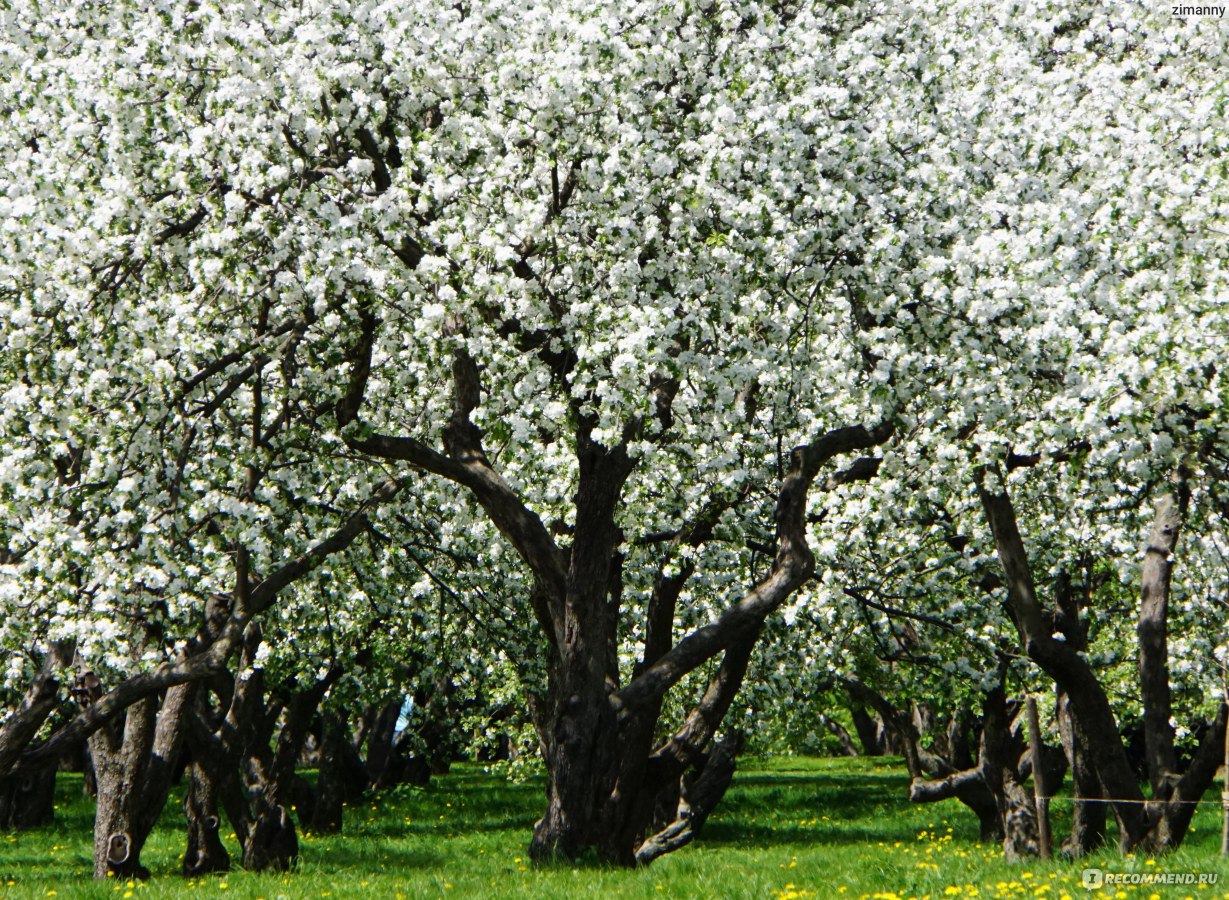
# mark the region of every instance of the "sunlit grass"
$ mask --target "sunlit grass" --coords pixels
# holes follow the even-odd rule
[[[178,874],[184,839],[178,797],[174,797],[142,858],[155,875],[148,883],[90,880],[92,802],[82,797],[79,776],[60,776],[57,822],[46,828],[19,834],[0,834],[0,894],[17,897],[148,897],[202,895],[239,898],[318,897],[547,897],[718,897],[809,898],[1084,897],[1080,871],[1087,865],[1114,871],[1210,872],[1220,876],[1215,887],[1125,886],[1099,892],[1104,896],[1229,898],[1229,868],[1219,859],[1220,812],[1217,804],[1200,807],[1192,837],[1180,852],[1159,860],[1125,859],[1107,850],[1082,863],[1006,865],[998,848],[976,843],[976,819],[954,800],[922,807],[907,803],[904,769],[896,760],[836,760],[791,758],[744,765],[701,841],[638,872],[594,866],[530,866],[524,848],[543,802],[542,783],[510,784],[463,765],[425,789],[399,788],[347,809],[344,836],[301,835],[301,867],[291,875],[256,875],[238,871],[189,881]],[[1055,833],[1062,834],[1069,805],[1055,803]]]

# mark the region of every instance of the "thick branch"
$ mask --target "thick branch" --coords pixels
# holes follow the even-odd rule
[[[342,526],[298,557],[275,570],[251,589],[248,600],[239,611],[245,622],[269,608],[280,591],[312,571],[333,554],[344,549],[360,534],[364,533],[369,525],[369,514],[378,506],[392,499],[402,488],[402,482],[389,478],[377,490]]]
[[[1026,653],[1069,695],[1071,709],[1083,732],[1099,737],[1089,745],[1090,759],[1108,796],[1128,802],[1114,804],[1114,810],[1129,846],[1141,839],[1146,829],[1141,802],[1142,795],[1118,733],[1117,723],[1104,689],[1084,658],[1066,643],[1053,639],[1036,596],[1031,568],[1018,526],[1013,505],[1005,490],[993,493],[985,487],[984,472],[979,471],[977,481],[979,494],[1006,576],[1009,609]]]
[[[695,764],[716,733],[742,685],[750,658],[759,634],[758,628],[751,635],[727,648],[716,674],[709,684],[703,697],[676,733],[651,755],[651,763],[674,762],[677,769],[676,778],[686,766]]]
[[[915,777],[911,783],[909,798],[911,802],[920,803],[936,802],[947,799],[959,797],[963,793],[980,786],[984,788],[981,766],[959,771],[937,780],[926,780]]]
[[[6,775],[13,767],[25,748],[34,737],[58,703],[59,681],[59,670],[70,664],[75,648],[75,642],[55,642],[45,656],[42,665],[18,707],[5,720],[0,729],[0,777]]]
[[[349,447],[374,457],[407,462],[419,469],[451,481],[469,489],[493,523],[510,542],[530,568],[538,583],[532,594],[536,617],[548,639],[556,640],[555,623],[559,621],[558,611],[549,605],[564,594],[565,573],[557,545],[538,515],[531,511],[489,463],[482,444],[482,434],[469,417],[481,398],[478,367],[468,353],[460,349],[453,355],[454,408],[444,432],[446,456],[414,438],[373,434],[362,428],[346,428],[357,422],[370,372],[370,360],[376,325],[373,317],[363,319],[359,341],[350,353],[352,371],[346,394],[336,407],[338,422]]]
[[[805,515],[809,488],[822,464],[841,453],[870,448],[887,440],[893,430],[888,424],[871,430],[859,425],[828,432],[812,444],[796,448],[791,455],[790,469],[782,481],[775,516],[778,553],[769,574],[740,601],[725,611],[715,623],[697,629],[646,669],[617,695],[625,713],[658,699],[684,676],[741,638],[751,633],[799,587],[809,579],[814,570],[814,557],[807,545]]]
[[[343,549],[368,527],[368,513],[376,506],[392,498],[401,488],[401,484],[390,479],[343,525],[299,557],[284,565],[255,586],[216,632],[216,638],[204,649],[185,658],[164,663],[149,672],[131,676],[94,702],[58,729],[49,739],[21,754],[22,764],[52,759],[83,740],[131,705],[174,686],[207,679],[225,670],[227,660],[241,644],[246,624],[254,617],[270,607],[281,590],[313,570],[332,554]]]

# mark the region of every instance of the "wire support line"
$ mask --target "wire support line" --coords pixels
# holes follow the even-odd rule
[[[1214,805],[1220,807],[1229,806],[1229,793],[1221,800],[1142,799],[1078,798],[1074,797],[1055,796],[1040,798],[1048,802],[1073,803],[1135,804],[1142,805],[1156,804],[1161,805],[1175,804],[1190,805]]]

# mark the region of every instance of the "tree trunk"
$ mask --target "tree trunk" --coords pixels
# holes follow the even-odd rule
[[[1088,750],[1080,741],[1072,724],[1068,698],[1065,692],[1059,691],[1057,705],[1060,738],[1072,773],[1073,785],[1073,804],[1071,832],[1062,845],[1062,853],[1068,857],[1077,858],[1095,850],[1104,844],[1106,836],[1107,806],[1100,802],[1079,802],[1083,800],[1099,800],[1102,796],[1101,788],[1094,769],[1090,763]]]
[[[737,756],[743,745],[743,735],[735,731],[715,744],[695,770],[662,791],[655,805],[656,832],[643,841],[636,850],[635,857],[637,864],[644,865],[665,854],[683,847],[700,834],[708,817],[724,796],[733,778]]]
[[[1136,846],[1145,852],[1164,853],[1178,848],[1188,832],[1196,807],[1196,801],[1200,800],[1211,787],[1220,764],[1224,745],[1229,706],[1222,705],[1215,719],[1204,727],[1202,738],[1185,772],[1176,781],[1166,800],[1150,803],[1147,808],[1148,833]]]
[[[886,751],[883,724],[876,718],[862,705],[858,703],[851,703],[849,707],[854,726],[863,750],[863,755],[870,756],[882,756]]]
[[[1112,709],[1105,691],[1085,658],[1064,641],[1056,640],[1037,597],[1031,569],[1011,501],[1005,490],[989,491],[984,485],[985,472],[978,472],[978,489],[987,520],[990,525],[1005,575],[1009,609],[1025,651],[1069,696],[1070,721],[1078,742],[1088,749],[1089,761],[1105,791],[1120,802],[1113,804],[1123,848],[1128,850],[1145,838],[1148,828],[1142,804],[1143,796],[1126,756]]]
[[[187,848],[182,865],[182,873],[188,877],[196,877],[207,873],[228,871],[230,867],[230,857],[220,837],[221,821],[219,810],[219,789],[207,768],[193,761],[187,770],[188,788],[183,804],[188,828]]]
[[[1168,800],[1179,778],[1174,741],[1168,660],[1168,610],[1172,572],[1172,556],[1177,546],[1189,495],[1184,482],[1180,482],[1175,493],[1163,495],[1156,504],[1156,514],[1141,569],[1141,605],[1137,629],[1139,644],[1139,678],[1144,710],[1143,720],[1147,763],[1153,799]]]
[[[919,803],[936,802],[954,797],[973,811],[979,821],[979,841],[996,843],[1003,840],[1004,834],[999,807],[984,779],[981,766],[959,771],[938,780],[914,779],[911,784],[909,798],[911,802]]]
[[[1003,835],[1003,847],[1008,862],[1040,855],[1040,843],[1037,818],[1033,797],[1022,784],[1017,766],[1021,755],[1021,748],[1012,736],[1002,686],[991,691],[986,700],[982,743],[982,774],[998,808]]]
[[[193,690],[192,685],[179,685],[168,690],[159,709],[157,698],[149,697],[129,707],[124,716],[122,731],[114,727],[102,728],[90,736],[90,748],[95,767],[98,789],[94,842],[94,874],[98,879],[109,876],[147,878],[150,872],[140,862],[141,851],[166,802],[183,739],[185,709]]]
[[[19,767],[11,774],[0,779],[0,830],[22,830],[49,824],[54,819],[54,801],[57,767],[53,762]]]
[[[380,789],[392,786],[399,782],[401,773],[397,771],[394,742],[396,725],[405,701],[404,696],[398,695],[383,704],[375,715],[369,717],[371,723],[367,733],[367,758],[366,763],[368,776],[374,788]]]
[[[984,472],[978,472],[978,489],[1006,576],[1010,611],[1026,653],[1053,679],[1066,696],[1073,743],[1087,750],[1087,761],[1110,802],[1118,824],[1120,849],[1159,852],[1177,848],[1186,834],[1195,805],[1211,785],[1219,758],[1218,740],[1224,738],[1225,708],[1204,729],[1204,737],[1185,773],[1177,774],[1171,726],[1167,654],[1167,609],[1172,552],[1176,545],[1186,494],[1185,482],[1176,478],[1175,493],[1163,496],[1159,501],[1141,576],[1144,589],[1139,627],[1141,687],[1145,710],[1146,753],[1154,800],[1145,802],[1125,750],[1107,694],[1086,660],[1069,642],[1054,639],[1048,616],[1037,600],[1031,569],[1010,499],[1003,489],[993,493],[985,489]],[[1060,577],[1058,594],[1062,605],[1063,581]]]
[[[0,724],[0,777],[8,777],[47,719],[59,704],[60,672],[70,664],[76,649],[75,641],[57,641],[52,644],[44,657],[39,671],[31,682],[21,702]]]
[[[261,789],[254,802],[250,821],[242,846],[243,868],[249,871],[260,872],[270,870],[284,872],[293,868],[298,862],[299,845],[294,823],[286,807],[269,801],[264,794],[273,792],[266,786]]]
[[[1101,786],[1089,752],[1073,723],[1068,694],[1060,686],[1056,693],[1056,716],[1061,744],[1072,773],[1073,787],[1072,831],[1063,842],[1061,852],[1067,857],[1078,858],[1099,848],[1104,844],[1106,836],[1107,805],[1098,801],[1103,797]],[[1055,594],[1059,613],[1056,622],[1067,643],[1078,652],[1087,651],[1087,632],[1082,615],[1082,605],[1079,596],[1082,591],[1086,601],[1091,595],[1092,587],[1091,561],[1086,559],[1081,564],[1085,572],[1082,590],[1078,593],[1069,574],[1065,571],[1058,574],[1055,585]]]
[[[294,822],[289,811],[295,787],[295,770],[321,701],[343,671],[338,664],[305,689],[286,693],[276,700],[267,696],[264,670],[251,666],[261,641],[261,628],[253,622],[245,631],[240,667],[244,677],[218,679],[213,686],[221,702],[212,707],[205,696],[197,703],[190,720],[194,758],[214,786],[214,802],[222,805],[239,841],[244,869],[288,871],[298,860],[298,842]],[[274,741],[274,732],[284,711],[284,722]]]
[[[346,761],[344,753],[350,746],[346,739],[344,725],[336,716],[325,715],[322,722],[319,748],[320,757],[314,813],[306,819],[300,813],[300,822],[306,822],[305,827],[317,833],[338,833],[342,830],[343,807],[346,791]]]
[[[618,657],[623,532],[617,522],[624,485],[635,464],[628,447],[669,431],[678,382],[667,375],[655,376],[647,387],[653,399],[649,413],[633,417],[609,446],[596,439],[598,418],[580,402],[572,401],[577,479],[570,541],[561,547],[543,521],[493,467],[472,416],[482,399],[482,372],[462,341],[452,352],[453,405],[442,435],[445,454],[412,436],[383,435],[370,428],[346,430],[349,447],[381,458],[401,460],[467,488],[500,533],[513,545],[531,577],[530,604],[547,650],[546,694],[528,697],[547,772],[547,809],[535,826],[529,852],[533,859],[574,858],[591,849],[606,861],[632,866],[658,791],[695,764],[720,724],[740,683],[750,650],[766,619],[814,574],[815,559],[807,544],[808,493],[821,467],[837,455],[880,445],[893,434],[893,426],[834,428],[810,444],[794,448],[779,487],[774,517],[776,552],[766,575],[715,620],[674,643],[672,631],[675,607],[683,583],[696,568],[683,550],[704,545],[720,518],[741,496],[714,493],[698,515],[675,535],[660,566],[646,612],[644,655],[631,680],[621,687]],[[689,673],[721,656],[721,673],[679,733],[654,751],[654,736],[664,695]],[[360,337],[349,354],[351,378],[335,412],[340,428],[359,422],[380,321],[370,311],[360,314]],[[549,367],[556,384],[574,398],[568,374],[575,360],[509,322],[513,335],[520,334]],[[465,324],[450,316],[444,326],[449,335],[465,335]]]

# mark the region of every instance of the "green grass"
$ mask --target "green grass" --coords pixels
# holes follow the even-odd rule
[[[1124,887],[1120,896],[1229,898],[1229,866],[1219,859],[1220,811],[1216,804],[1199,808],[1194,833],[1180,852],[1160,860],[1124,859],[1107,850],[1085,863],[1006,865],[998,848],[976,843],[976,819],[955,801],[917,807],[906,802],[906,778],[898,761],[788,758],[744,765],[700,842],[637,872],[594,866],[529,866],[523,849],[542,804],[542,783],[511,784],[464,765],[424,789],[400,788],[348,809],[344,836],[302,835],[301,866],[291,875],[256,875],[238,871],[188,882],[177,873],[184,842],[177,796],[173,798],[142,859],[155,875],[145,885],[89,879],[92,803],[81,796],[80,777],[61,775],[56,823],[36,831],[0,835],[0,894],[6,897],[151,897],[200,895],[243,898],[462,897],[603,898],[827,898],[887,896],[1082,897],[1081,868],[1092,864],[1109,871],[1215,872],[1220,878],[1215,888]],[[1062,834],[1067,804],[1056,803],[1055,832]]]

